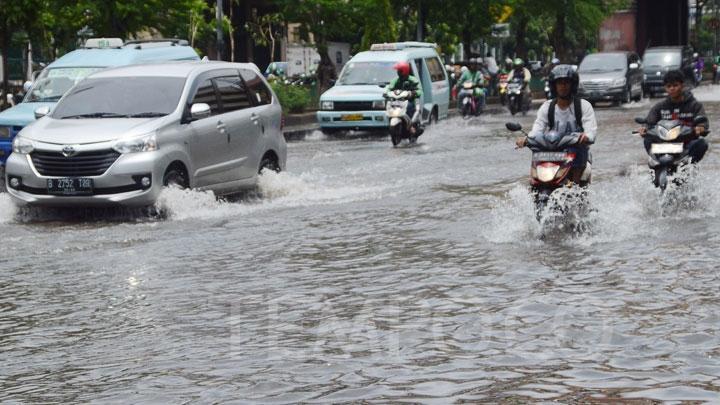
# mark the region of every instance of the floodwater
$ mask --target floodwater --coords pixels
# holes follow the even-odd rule
[[[211,194],[170,190],[163,196],[166,220],[15,210],[6,195],[0,195],[0,230],[4,247],[0,262],[0,403],[183,403],[412,402],[445,404],[455,402],[558,402],[679,401],[720,402],[720,152],[712,147],[688,191],[661,198],[650,182],[640,139],[630,135],[634,116],[646,114],[650,101],[622,107],[597,107],[600,131],[596,145],[587,228],[579,234],[561,227],[548,230],[536,221],[527,185],[531,153],[513,150],[513,136],[503,127],[510,114],[486,116],[473,121],[448,120],[428,130],[416,147],[392,148],[388,138],[353,136],[329,139],[318,133],[289,145],[287,172],[262,177],[262,198],[248,197],[237,203],[218,202]],[[713,126],[720,117],[720,103],[706,105]],[[530,116],[517,119],[528,128]]]

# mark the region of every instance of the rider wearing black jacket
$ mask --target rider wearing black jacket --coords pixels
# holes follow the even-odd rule
[[[702,159],[708,148],[708,143],[704,138],[709,127],[707,121],[694,127],[694,121],[696,117],[706,117],[703,105],[695,99],[691,92],[684,90],[684,76],[682,72],[675,70],[667,73],[663,79],[665,88],[669,96],[652,107],[647,117],[647,125],[652,126],[663,120],[678,120],[687,126],[693,126],[697,137],[688,144],[689,154],[693,163],[697,163]],[[649,138],[645,138],[644,143],[646,150],[650,150],[652,142]],[[646,134],[647,127],[643,127],[638,131],[642,137]]]

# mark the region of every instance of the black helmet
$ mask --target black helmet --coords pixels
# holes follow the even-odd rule
[[[559,79],[569,79],[571,82],[571,94],[573,97],[577,95],[579,84],[579,76],[575,69],[570,65],[565,64],[561,65],[554,67],[548,77],[551,94],[553,98],[557,98],[555,82]]]

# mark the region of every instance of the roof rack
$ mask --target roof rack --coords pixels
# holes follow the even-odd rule
[[[147,44],[165,43],[169,43],[173,46],[188,46],[189,42],[185,39],[171,38],[161,38],[159,39],[133,40],[125,42],[125,46],[131,45],[135,45],[135,49],[142,49],[142,45]]]
[[[90,49],[113,48],[121,48],[124,44],[121,38],[89,38],[84,42],[83,48]]]
[[[386,43],[382,43],[372,44],[370,48],[371,51],[390,51],[401,50],[409,48],[437,48],[437,44],[433,43],[420,42],[408,41],[409,42]]]

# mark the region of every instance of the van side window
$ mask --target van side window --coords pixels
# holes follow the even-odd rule
[[[198,103],[204,103],[210,105],[211,115],[215,115],[219,113],[219,103],[215,89],[214,85],[210,79],[205,79],[198,87],[190,105]]]
[[[425,61],[428,67],[431,79],[434,82],[445,81],[444,69],[438,59],[434,57],[430,58],[426,58]]]
[[[417,70],[417,75],[416,77],[420,82],[422,84],[424,72],[423,71],[423,66],[422,59],[415,59],[415,63]]]
[[[224,113],[249,108],[251,104],[249,97],[244,84],[239,75],[232,76],[217,77],[214,80],[219,92],[222,109]]]
[[[271,93],[267,86],[259,76],[258,74],[249,70],[241,69],[240,73],[246,85],[250,95],[255,105],[261,105],[270,104],[272,100]]]

